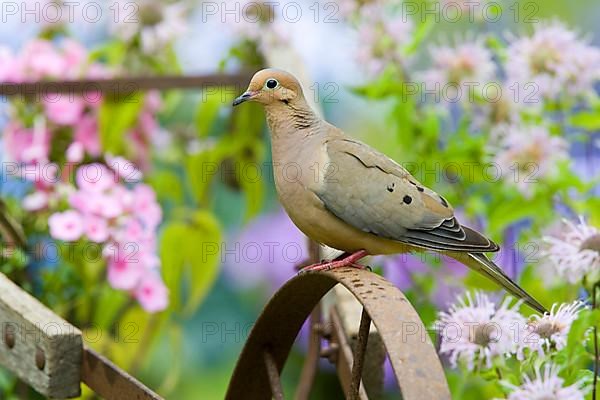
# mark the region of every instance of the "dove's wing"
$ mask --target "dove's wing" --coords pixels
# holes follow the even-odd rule
[[[342,137],[333,137],[326,142],[329,161],[329,169],[322,184],[316,193],[329,211],[345,222],[357,228],[384,238],[391,239],[428,249],[463,252],[486,252],[497,251],[499,246],[474,230],[461,226],[454,216],[453,209],[443,197],[422,185],[406,170],[383,154],[358,141]]]

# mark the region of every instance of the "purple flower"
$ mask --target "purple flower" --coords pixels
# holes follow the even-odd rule
[[[266,284],[273,292],[286,281],[297,273],[296,266],[308,259],[308,252],[307,239],[295,226],[283,210],[281,210],[268,214],[262,215],[252,222],[243,230],[226,243],[221,251],[225,274],[234,285],[244,290]]]
[[[586,275],[591,273],[598,274],[600,271],[600,230],[594,226],[587,224],[582,216],[577,224],[567,220],[563,220],[562,229],[554,234],[543,236],[544,247],[542,251],[542,255],[548,263],[544,264],[549,268],[551,272],[573,284],[580,282]]]
[[[382,72],[388,64],[402,65],[404,58],[403,53],[404,49],[410,42],[412,38],[413,26],[412,21],[401,14],[395,14],[386,8],[384,4],[376,3],[372,3],[361,7],[361,18],[358,26],[359,46],[357,57],[360,64],[364,66],[368,73],[372,75],[376,75]]]
[[[551,364],[546,364],[542,373],[537,365],[534,378],[524,376],[522,386],[517,386],[510,384],[504,384],[509,388],[513,390],[506,399],[508,400],[583,400],[586,391],[582,388],[583,384],[579,381],[570,386],[564,386],[564,379],[558,376],[559,367]]]
[[[491,301],[483,292],[476,292],[474,296],[470,293],[450,307],[449,312],[440,312],[436,326],[439,331],[441,340],[440,353],[448,355],[450,363],[453,367],[457,366],[458,361],[464,362],[469,370],[473,370],[475,366],[490,368],[494,359],[516,353],[518,349],[518,342],[515,336],[518,330],[514,328],[525,326],[526,322],[525,318],[517,312],[520,302],[511,305],[512,300],[509,296],[498,306]]]
[[[569,29],[558,21],[536,24],[532,36],[511,38],[511,43],[507,51],[507,61],[506,68],[508,85],[512,87],[519,87],[521,95],[517,102],[529,102],[533,104],[540,104],[540,100],[545,99],[557,100],[564,95],[577,97],[587,95],[593,91],[593,87],[600,77],[600,50],[590,45],[573,31]],[[531,90],[526,89],[528,84]]]

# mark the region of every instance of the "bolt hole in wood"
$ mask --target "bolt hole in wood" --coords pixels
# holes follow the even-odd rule
[[[16,340],[16,336],[14,331],[12,327],[10,326],[6,326],[3,339],[5,344],[8,348],[9,349],[13,349],[15,345]]]
[[[45,353],[41,348],[37,347],[36,350],[35,359],[35,363],[38,369],[40,370],[44,370],[46,364],[46,360]]]

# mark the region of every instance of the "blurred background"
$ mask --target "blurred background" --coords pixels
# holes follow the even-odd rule
[[[579,214],[600,223],[598,192],[600,105],[594,93],[600,67],[596,46],[600,46],[599,3],[591,0],[413,1],[398,2],[283,0],[272,5],[254,1],[80,1],[69,10],[68,2],[42,1],[1,2],[0,80],[7,82],[143,76],[233,74],[244,77],[260,68],[296,66],[308,85],[304,90],[327,120],[406,165],[418,179],[447,197],[465,224],[484,230],[504,247],[496,261],[545,304],[575,299],[581,289],[576,285],[558,281],[543,265],[542,238],[564,218],[576,220]],[[308,257],[307,242],[278,205],[272,177],[268,136],[261,107],[250,105],[233,111],[229,104],[248,84],[240,78],[239,84],[218,88],[133,92],[128,100],[100,96],[27,99],[20,95],[1,98],[0,115],[2,174],[2,209],[20,229],[25,242],[4,239],[2,271],[84,331],[87,341],[169,399],[222,399],[237,358],[253,324],[268,299]],[[428,327],[466,288],[495,289],[460,265],[449,260],[406,257],[377,257],[370,263],[408,295]],[[578,69],[562,80],[536,79],[549,61],[545,58],[528,69],[517,59],[545,40],[556,40],[554,50],[581,42]],[[504,394],[449,368],[448,375],[456,398],[464,398],[468,387],[476,398],[494,398]],[[324,360],[311,398],[342,398],[334,369]],[[297,382],[306,346],[306,335],[301,334],[284,372],[284,391],[291,393]],[[37,398],[6,372],[0,371],[0,398]],[[132,242],[143,266],[133,266],[124,255]],[[452,102],[453,91],[469,82],[481,84]],[[480,88],[504,89],[501,101],[491,101]],[[522,43],[546,26],[550,39]],[[91,171],[111,178],[89,184],[84,177]],[[96,257],[81,256],[89,243]],[[387,396],[397,396],[390,379]],[[444,92],[437,85],[458,84]],[[535,81],[534,90],[523,84]],[[34,177],[23,175],[29,167]]]

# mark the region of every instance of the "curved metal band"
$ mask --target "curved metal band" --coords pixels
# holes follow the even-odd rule
[[[362,304],[376,326],[385,346],[404,400],[446,400],[451,398],[443,369],[434,347],[419,316],[404,295],[395,287],[381,276],[371,272],[354,268],[343,268],[325,272],[300,275],[287,282],[271,299],[258,319],[249,336],[235,369],[226,395],[226,399],[272,399],[268,371],[263,361],[265,351],[269,352],[280,374],[298,333],[307,317],[325,294],[338,283],[345,285]]]

